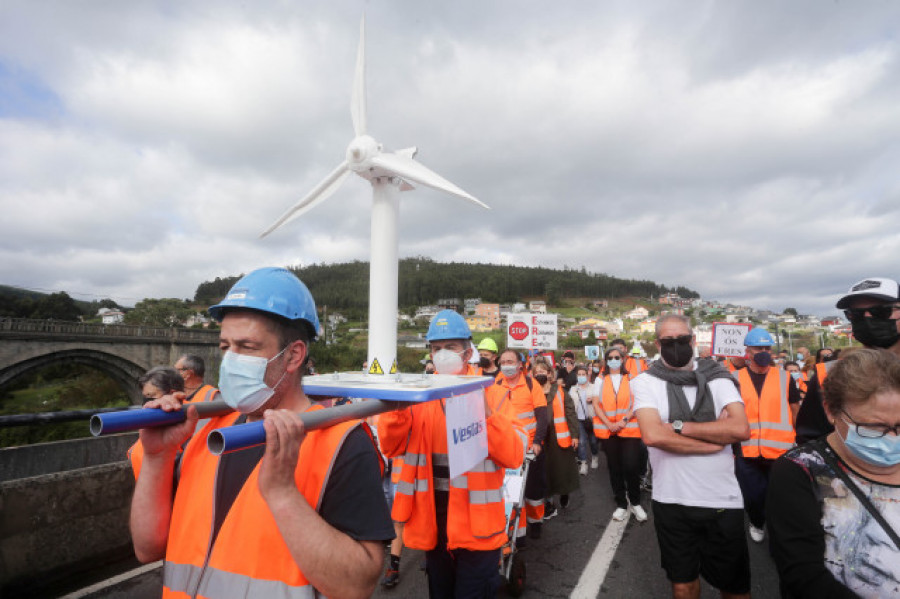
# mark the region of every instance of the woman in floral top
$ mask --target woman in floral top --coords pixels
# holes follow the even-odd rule
[[[895,532],[900,531],[900,368],[900,358],[887,351],[864,349],[847,354],[831,372],[824,384],[824,408],[835,432],[790,450],[778,460],[772,470],[767,505],[771,507],[768,520],[771,551],[779,572],[783,597],[900,597],[900,547],[842,479],[837,469],[841,469]]]

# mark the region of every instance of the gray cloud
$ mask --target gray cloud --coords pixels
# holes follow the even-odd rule
[[[828,314],[845,287],[867,275],[897,276],[899,187],[896,181],[900,126],[897,29],[900,11],[893,2],[806,2],[768,5],[749,2],[651,3],[518,3],[388,4],[367,6],[369,129],[389,149],[418,145],[420,161],[493,206],[490,212],[423,188],[401,196],[400,253],[440,259],[572,267],[689,287],[721,300]],[[197,282],[262,266],[367,259],[369,243],[369,185],[353,177],[332,199],[262,241],[256,236],[336,166],[352,137],[349,104],[361,7],[331,3],[227,2],[158,3],[151,1],[107,4],[11,2],[0,8],[0,88],[10,100],[0,106],[0,282],[128,298],[192,296]]]

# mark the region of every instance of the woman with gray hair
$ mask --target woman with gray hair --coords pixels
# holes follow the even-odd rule
[[[772,469],[768,493],[770,546],[779,573],[783,597],[900,597],[900,435],[900,358],[887,351],[864,349],[847,354],[829,374],[824,384],[824,406],[828,419],[835,427],[833,433],[792,449],[778,459]]]
[[[169,395],[177,391],[184,392],[184,381],[180,374],[172,367],[164,366],[157,366],[149,370],[138,379],[138,383],[141,387],[143,396],[145,400],[159,399],[165,395]]]

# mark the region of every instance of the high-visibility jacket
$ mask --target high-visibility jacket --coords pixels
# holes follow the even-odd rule
[[[205,402],[214,400],[216,395],[219,394],[219,390],[211,385],[204,384],[193,393],[189,398],[184,401],[184,404]],[[135,479],[138,479],[144,453],[142,444],[139,439],[127,450],[127,456],[131,463]],[[195,434],[205,426],[209,419],[199,419],[195,430]]]
[[[414,549],[431,550],[437,546],[437,527],[434,491],[433,464],[437,463],[448,464],[444,399],[415,404],[407,409],[382,414],[378,421],[378,437],[383,453],[390,457],[405,455],[392,510],[392,520],[404,523],[403,536],[404,544]],[[505,468],[519,468],[523,463],[527,439],[525,432],[515,421],[510,406],[491,404],[493,412],[486,420],[489,456],[469,471],[450,480],[448,492],[447,535],[447,549],[487,550],[496,549],[506,543],[506,519],[502,491]]]
[[[520,373],[515,385],[510,385],[509,379],[504,375],[500,375],[496,378],[495,383],[486,389],[486,394],[493,405],[498,405],[507,397],[506,401],[511,403],[515,411],[515,416],[523,426],[528,436],[529,447],[534,441],[537,425],[534,409],[547,406],[546,398],[540,385],[536,384],[528,374]]]
[[[741,442],[743,457],[775,459],[794,446],[795,435],[788,403],[788,375],[785,371],[773,367],[768,370],[761,395],[758,395],[747,369],[742,369],[733,374],[739,382],[740,389],[751,431],[751,439]]]
[[[200,597],[317,597],[317,593],[293,559],[268,506],[258,490],[259,464],[255,467],[234,501],[212,546],[210,541],[215,514],[215,496],[219,458],[206,449],[206,433],[193,437],[184,452],[183,463],[172,510],[163,576],[163,598]],[[297,487],[311,507],[318,510],[336,457],[347,435],[356,427],[365,425],[356,420],[338,424],[328,428],[308,431],[301,447],[295,473]],[[212,419],[204,428],[205,432],[232,424],[241,414],[234,413]],[[322,408],[314,405],[310,411]]]
[[[571,433],[568,426],[565,414],[564,403],[564,399],[565,391],[562,385],[558,385],[556,393],[552,399],[553,423],[558,445],[563,448],[567,448],[571,446]]]
[[[192,394],[190,398],[186,399],[184,403],[196,403],[210,401],[214,401],[215,395],[219,393],[219,390],[211,385],[207,384],[204,384]]]
[[[815,364],[816,376],[817,377],[820,389],[822,389],[822,386],[830,370],[836,363],[836,361],[830,361],[828,362],[822,362]]]
[[[618,392],[615,391],[610,375],[605,375],[600,388],[599,403],[608,419],[612,422],[620,422],[628,412],[633,410],[633,396],[630,389],[629,377],[621,376]],[[632,417],[624,428],[616,434],[621,437],[640,438],[640,429],[636,418]],[[609,438],[611,434],[610,430],[594,411],[593,428],[595,436],[602,439]]]
[[[647,370],[646,360],[641,357],[627,356],[624,364],[624,368],[628,373],[629,378],[633,378],[638,375]]]
[[[400,480],[400,477],[404,461],[404,457],[401,455],[394,458],[391,463],[391,482],[394,484],[398,484]]]
[[[790,386],[792,381],[795,383],[798,389],[801,393],[805,393],[807,390],[807,382],[801,377],[796,380],[793,379],[789,372],[787,381],[788,393],[789,393]]]

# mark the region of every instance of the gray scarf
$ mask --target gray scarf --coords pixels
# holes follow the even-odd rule
[[[675,370],[666,366],[659,360],[655,361],[648,370],[649,374],[662,380],[666,381],[669,407],[669,422],[680,420],[684,422],[708,422],[716,420],[713,397],[709,387],[708,382],[715,379],[726,378],[737,384],[733,377],[723,366],[712,360],[703,359],[698,361],[696,370]],[[697,386],[697,396],[693,409],[691,409],[682,388],[684,386]]]

